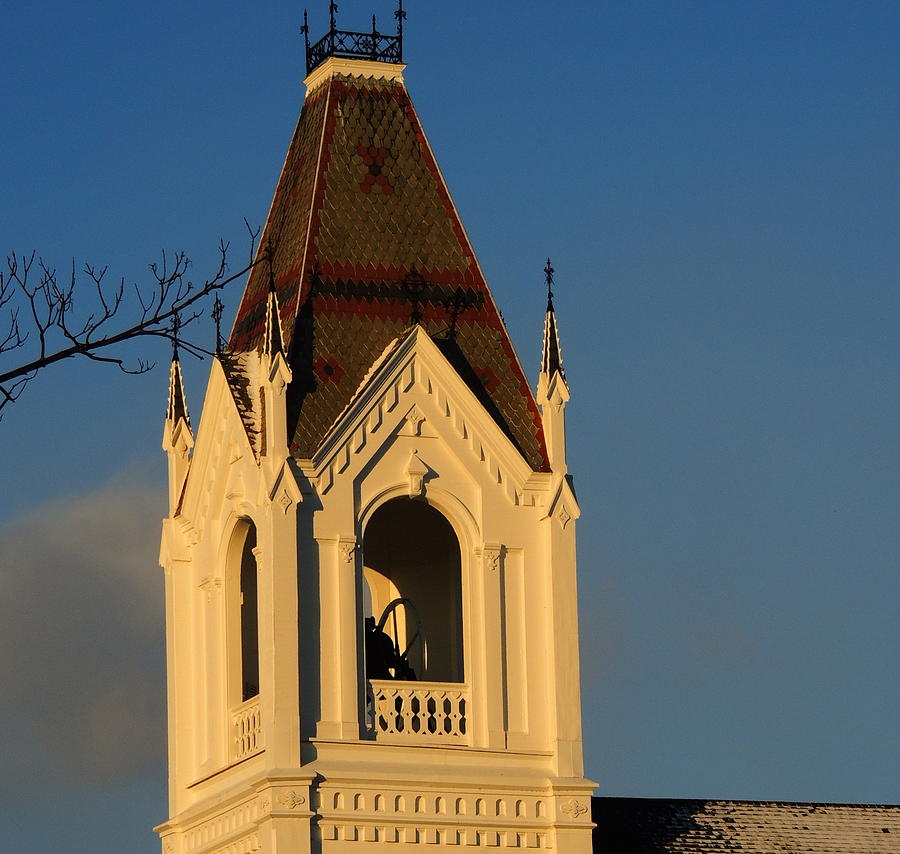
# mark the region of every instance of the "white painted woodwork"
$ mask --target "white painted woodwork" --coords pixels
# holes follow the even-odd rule
[[[535,473],[422,328],[417,326],[374,364],[369,377],[324,438],[312,459],[291,459],[284,398],[291,372],[281,352],[242,355],[264,439],[249,440],[219,361],[213,363],[195,439],[186,420],[166,425],[163,444],[169,456],[170,511],[163,525],[160,561],[165,571],[169,764],[169,819],[158,827],[164,854],[306,854],[356,854],[404,845],[404,850],[428,852],[459,847],[541,849],[583,854],[591,850],[590,796],[595,784],[583,777],[574,535],[579,509],[566,472],[564,410],[570,394],[562,374],[540,377],[537,394],[552,471]],[[459,544],[458,622],[451,646],[463,656],[459,682],[364,679],[364,602],[380,610],[400,592],[398,579],[379,574],[363,554],[367,527],[380,508],[394,500],[421,502],[443,515]],[[259,694],[244,701],[240,690],[239,530],[255,525],[259,639]],[[397,632],[410,632],[401,618]]]

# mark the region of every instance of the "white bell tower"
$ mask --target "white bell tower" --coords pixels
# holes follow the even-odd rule
[[[427,852],[478,848],[543,849],[585,854],[591,850],[590,795],[595,785],[583,775],[576,592],[575,521],[579,512],[565,464],[564,411],[568,396],[551,298],[548,306],[537,400],[533,397],[404,86],[399,53],[402,37],[379,34],[364,56],[336,55],[332,45],[362,34],[337,30],[332,11],[331,32],[308,50],[307,96],[263,235],[267,258],[250,276],[227,348],[215,358],[195,439],[190,429],[177,360],[173,365],[164,442],[170,461],[170,505],[160,548],[166,583],[169,724],[169,819],[158,827],[165,854],[356,854],[385,849]]]

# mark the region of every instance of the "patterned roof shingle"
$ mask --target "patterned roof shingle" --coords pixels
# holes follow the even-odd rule
[[[540,417],[528,384],[402,81],[335,74],[308,93],[285,163],[260,246],[272,248],[272,268],[293,379],[289,393],[289,432],[296,457],[310,458],[370,368],[389,343],[417,320],[431,335],[527,461],[536,471],[549,469]],[[234,352],[262,348],[269,270],[264,263],[251,272],[228,345]]]
[[[600,854],[776,854],[896,854],[900,849],[900,806],[887,805],[768,802],[764,801],[640,799],[632,798],[594,797],[592,801],[592,818],[597,826],[594,831],[594,850]]]

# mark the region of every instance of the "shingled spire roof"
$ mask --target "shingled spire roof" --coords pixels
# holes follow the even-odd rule
[[[521,367],[402,80],[403,65],[330,58],[307,77],[308,93],[287,156],[260,244],[273,253],[271,265],[286,350],[293,374],[288,406],[292,453],[299,458],[310,458],[368,370],[389,343],[416,322],[421,323],[534,470],[549,469],[539,413]],[[264,348],[269,284],[268,265],[257,265],[250,275],[230,338],[232,352]]]
[[[190,422],[184,390],[180,361],[176,349],[173,354],[170,370],[169,389],[168,393],[166,418],[174,427],[182,418],[190,429]]]

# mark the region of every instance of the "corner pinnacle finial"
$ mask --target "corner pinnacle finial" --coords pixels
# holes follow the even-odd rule
[[[215,324],[216,337],[215,346],[215,351],[217,355],[221,353],[224,347],[224,343],[221,332],[221,323],[224,311],[224,305],[220,298],[218,293],[216,293],[211,313],[213,319]]]
[[[561,376],[565,376],[555,312],[553,305],[553,294],[552,290],[554,271],[549,257],[544,271],[547,290],[547,307],[545,321],[541,368],[541,372],[546,375],[548,382],[558,371]]]
[[[179,359],[179,333],[181,324],[179,315],[177,313],[172,316],[171,325],[171,337],[173,348],[172,361],[176,363]]]
[[[330,24],[330,28],[333,32],[336,28],[336,14],[338,11],[338,7],[337,3],[332,0],[329,5]]]
[[[547,287],[548,298],[547,311],[553,311],[553,302],[552,304],[553,294],[552,287],[553,283],[554,269],[551,264],[551,260],[548,256],[546,267],[544,269]]]
[[[276,353],[283,352],[284,347],[276,285],[273,266],[274,251],[270,242],[265,249],[267,258],[269,285],[267,301],[266,326],[264,344],[264,352],[272,358]]]
[[[403,8],[403,0],[398,0],[398,8],[394,13],[394,15],[397,20],[397,32],[398,38],[400,38],[402,44],[403,26],[403,22],[406,18],[407,14]]]
[[[176,344],[170,369],[169,387],[166,414],[166,419],[173,429],[178,423],[183,418],[190,429],[190,421],[187,408],[183,382],[180,363],[178,358],[177,343]],[[177,328],[177,324],[173,322],[173,329]]]
[[[300,29],[300,33],[304,36],[305,43],[305,47],[308,54],[309,48],[309,36],[308,13],[306,9],[304,9],[303,18],[303,24]]]

